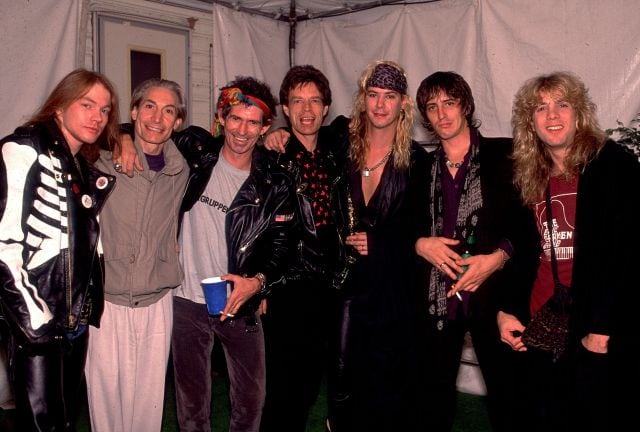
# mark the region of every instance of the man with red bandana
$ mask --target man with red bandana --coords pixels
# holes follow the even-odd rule
[[[295,180],[293,174],[262,148],[256,148],[256,143],[269,128],[275,115],[276,103],[267,85],[251,77],[239,77],[221,89],[217,104],[215,131],[222,134],[215,137],[200,128],[192,127],[173,136],[191,169],[189,183],[181,205],[183,216],[180,234],[181,258],[185,273],[184,282],[177,288],[174,298],[174,325],[172,343],[178,422],[181,431],[211,431],[211,355],[214,342],[222,343],[230,380],[231,414],[229,432],[258,432],[265,398],[265,352],[263,331],[257,310],[261,302],[272,289],[278,290],[282,284],[292,229],[297,220],[294,207]],[[208,314],[200,281],[213,276],[221,276],[229,282],[230,293],[224,310],[218,315]]]

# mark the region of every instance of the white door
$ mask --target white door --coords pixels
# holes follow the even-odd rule
[[[120,121],[130,122],[130,101],[133,88],[145,79],[155,77],[176,81],[183,89],[185,100],[189,102],[189,76],[188,71],[189,33],[187,29],[166,26],[97,13],[95,18],[97,42],[97,70],[106,75],[116,87],[120,101]],[[190,123],[188,118],[186,124]]]

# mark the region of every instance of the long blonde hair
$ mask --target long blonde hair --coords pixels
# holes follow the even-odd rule
[[[585,85],[577,76],[569,72],[555,72],[547,75],[542,75],[529,79],[517,92],[514,101],[512,119],[514,150],[514,182],[519,189],[524,202],[529,205],[535,204],[543,194],[548,182],[551,171],[552,161],[545,146],[536,133],[533,120],[535,111],[541,102],[541,94],[546,93],[557,96],[571,104],[575,112],[577,128],[575,138],[568,148],[564,163],[565,171],[563,175],[568,178],[578,175],[587,163],[596,156],[606,141],[606,135],[600,127],[596,118],[596,106],[592,101]]]
[[[354,96],[354,107],[351,116],[351,121],[349,134],[350,140],[349,156],[353,161],[357,161],[360,170],[366,166],[366,153],[368,146],[366,138],[368,124],[366,110],[366,103],[367,83],[377,66],[383,64],[391,66],[398,70],[402,75],[406,75],[402,67],[395,62],[383,60],[370,63],[360,76],[358,83],[358,90]],[[402,96],[406,102],[400,113],[396,126],[395,140],[392,144],[394,166],[398,169],[405,169],[409,167],[411,142],[411,130],[413,122],[413,112],[414,102],[406,92]]]

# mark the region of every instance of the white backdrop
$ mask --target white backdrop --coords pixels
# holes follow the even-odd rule
[[[511,135],[510,120],[513,95],[525,80],[537,74],[560,70],[572,70],[585,81],[597,105],[601,126],[607,128],[615,126],[616,118],[626,123],[640,110],[640,11],[637,0],[447,0],[430,4],[385,6],[344,16],[300,22],[297,29],[296,64],[314,64],[329,77],[334,95],[334,102],[328,117],[351,112],[351,100],[359,73],[371,60],[387,59],[399,62],[408,72],[410,92],[413,98],[422,79],[436,70],[454,70],[466,78],[473,90],[477,107],[476,114],[483,124],[481,130],[485,136]],[[288,67],[288,24],[240,12],[220,6],[214,6],[214,88],[218,89],[237,75],[253,75],[267,81],[276,95],[282,78]],[[414,130],[417,140],[428,139],[418,124]]]
[[[78,40],[82,0],[0,0],[1,7],[0,16],[0,137],[4,137],[29,118],[38,108],[59,80],[75,68],[79,45]]]
[[[477,105],[477,117],[483,122],[482,131],[486,136],[511,135],[510,119],[513,94],[525,79],[537,74],[557,70],[573,70],[585,80],[598,107],[602,128],[614,127],[616,118],[627,124],[640,109],[640,8],[637,0],[445,0],[435,3],[387,6],[338,17],[304,21],[297,26],[296,64],[312,63],[325,72],[331,81],[335,99],[328,118],[349,113],[358,73],[371,61],[384,58],[397,61],[407,69],[412,97],[423,78],[437,70],[455,70],[465,77],[473,89]],[[88,0],[0,0],[0,137],[8,134],[34,112],[59,79],[79,64],[83,64],[86,18],[80,11]],[[275,94],[288,67],[289,24],[219,6],[213,6],[213,83],[216,90],[237,75],[254,75],[269,82]],[[427,139],[419,124],[415,129],[417,140]]]

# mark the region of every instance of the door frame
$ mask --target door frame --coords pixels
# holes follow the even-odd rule
[[[93,18],[93,46],[94,54],[93,58],[94,70],[105,73],[106,65],[105,55],[107,48],[108,39],[105,34],[107,23],[124,23],[128,26],[156,31],[184,37],[184,83],[180,83],[183,91],[183,95],[187,109],[187,117],[184,124],[189,125],[191,121],[190,85],[191,67],[190,63],[191,33],[189,27],[169,22],[159,22],[155,20],[133,15],[112,13],[100,11],[92,12]],[[144,46],[136,41],[128,43],[129,54],[132,49],[161,55],[161,78],[168,79],[166,75],[168,61],[174,61],[165,50],[156,46]],[[122,89],[119,89],[119,96],[121,107],[127,107],[126,111],[120,110],[121,121],[129,122],[129,113],[128,108],[131,95],[131,68],[130,55],[125,58],[127,83],[120,83],[125,84],[127,91],[124,95]]]

